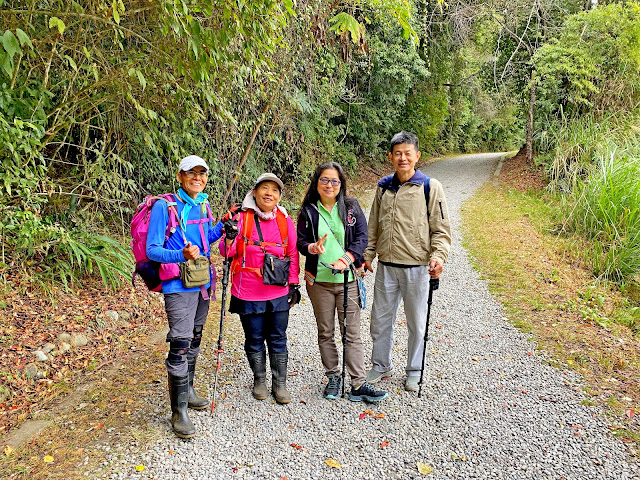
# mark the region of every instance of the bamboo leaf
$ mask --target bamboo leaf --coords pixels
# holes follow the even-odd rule
[[[17,38],[19,39],[21,47],[22,45],[23,47],[26,43],[31,49],[33,49],[33,45],[29,37],[24,31],[17,27],[16,32]]]
[[[69,55],[64,55],[64,57],[69,63],[73,70],[77,72],[78,70],[77,64],[75,62]]]
[[[12,60],[16,53],[22,54],[18,40],[14,34],[10,30],[6,30],[1,38],[2,44],[5,50]]]
[[[62,34],[63,36],[66,27],[65,23],[60,19],[59,18],[54,16],[49,19],[49,28],[57,28],[61,36]]]

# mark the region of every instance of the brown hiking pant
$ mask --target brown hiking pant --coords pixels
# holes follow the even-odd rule
[[[337,375],[341,373],[341,368],[339,364],[339,357],[335,340],[335,314],[337,310],[340,328],[339,337],[342,333],[344,287],[344,283],[315,282],[312,286],[306,285],[307,292],[312,302],[318,330],[318,344],[323,365],[327,376]],[[346,338],[347,336],[345,361],[351,380],[352,386],[358,388],[366,381],[366,375],[363,354],[363,346],[360,334],[360,309],[358,303],[358,294],[356,282],[349,282],[348,287],[347,326]]]

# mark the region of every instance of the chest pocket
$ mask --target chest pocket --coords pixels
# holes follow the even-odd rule
[[[410,236],[410,249],[414,251],[414,256],[420,256],[420,254],[428,249],[429,242],[428,219],[426,205],[423,188],[421,187],[408,189],[400,194],[398,201],[405,204],[400,206],[400,210],[404,213],[405,217],[400,220],[403,222],[408,222],[410,225],[411,238]]]

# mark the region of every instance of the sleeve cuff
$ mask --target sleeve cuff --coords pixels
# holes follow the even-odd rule
[[[349,266],[354,262],[354,258],[352,254],[348,252],[347,252],[341,257],[341,261],[342,259],[348,267]]]

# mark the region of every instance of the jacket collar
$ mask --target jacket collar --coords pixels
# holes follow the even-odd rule
[[[386,189],[390,189],[396,193],[401,185],[399,181],[396,173],[393,174],[384,177],[378,182],[378,186]],[[423,185],[427,178],[419,169],[416,169],[414,175],[408,180],[404,183],[410,183],[418,185]]]

